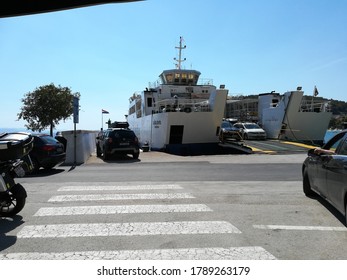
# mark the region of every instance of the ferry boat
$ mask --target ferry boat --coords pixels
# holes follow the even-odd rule
[[[208,145],[218,144],[219,140],[218,135],[221,123],[224,116],[225,107],[228,91],[223,84],[219,88],[215,87],[210,79],[199,83],[200,72],[195,70],[190,70],[182,69],[182,62],[186,60],[182,58],[182,50],[187,47],[183,44],[183,40],[181,36],[179,46],[174,47],[179,50],[179,58],[174,60],[177,62],[175,69],[165,70],[159,76],[160,80],[152,87],[147,88],[140,93],[135,93],[130,97],[129,112],[127,118],[129,124],[129,128],[133,130],[138,137],[141,146],[148,145],[151,150],[161,150],[176,153],[191,153],[191,150],[198,148],[205,149]]]
[[[259,95],[258,110],[259,122],[267,133],[268,138],[277,138],[281,140],[285,140],[294,141],[317,144],[322,144],[331,119],[332,115],[328,101],[321,100],[318,102],[314,101],[314,96],[306,98],[304,98],[304,92],[300,86],[294,91],[289,91],[281,95],[275,93],[261,94]]]
[[[275,139],[314,144],[322,144],[332,116],[328,100],[321,99],[317,100],[315,98],[317,90],[315,89],[313,96],[304,96],[304,92],[301,87],[296,87],[298,89],[280,94],[275,92],[259,94],[257,99],[227,100],[227,117],[232,118],[256,122],[265,130],[269,139]]]

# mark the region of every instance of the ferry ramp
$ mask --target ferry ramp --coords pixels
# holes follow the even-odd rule
[[[252,149],[253,153],[277,154],[282,154],[301,153],[305,153],[310,149],[318,147],[316,146],[301,143],[288,141],[278,140],[272,140],[268,139],[270,140],[248,140],[244,141],[244,145]]]

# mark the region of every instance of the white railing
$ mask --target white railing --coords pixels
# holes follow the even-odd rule
[[[305,112],[329,112],[331,111],[331,107],[329,103],[330,102],[317,102],[313,101],[303,100],[301,104],[301,106],[300,111]]]
[[[210,112],[211,108],[208,100],[196,99],[167,99],[157,102],[156,105],[157,111],[153,113],[172,112]]]

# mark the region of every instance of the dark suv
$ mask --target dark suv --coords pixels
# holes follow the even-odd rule
[[[116,128],[110,128],[104,131],[101,131],[96,138],[96,150],[98,158],[102,155],[104,160],[108,160],[111,155],[122,154],[132,154],[134,159],[138,159],[139,155],[139,144],[138,139],[135,134],[132,130],[128,129],[128,123],[118,123]]]
[[[239,141],[242,140],[240,129],[235,127],[228,121],[222,121],[219,133],[219,140],[223,143],[229,140],[235,140]]]

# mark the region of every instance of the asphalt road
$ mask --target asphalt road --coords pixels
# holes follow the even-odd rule
[[[121,157],[107,162],[93,156],[86,164],[72,168],[68,166],[59,167],[51,172],[41,172],[37,175],[18,179],[28,191],[27,203],[21,214],[12,219],[0,219],[0,259],[229,259],[281,259],[285,260],[324,259],[347,259],[347,233],[342,216],[322,200],[306,198],[302,193],[301,168],[306,153],[274,155],[261,154],[245,155],[226,155],[183,157],[153,152],[141,153],[139,161]]]

